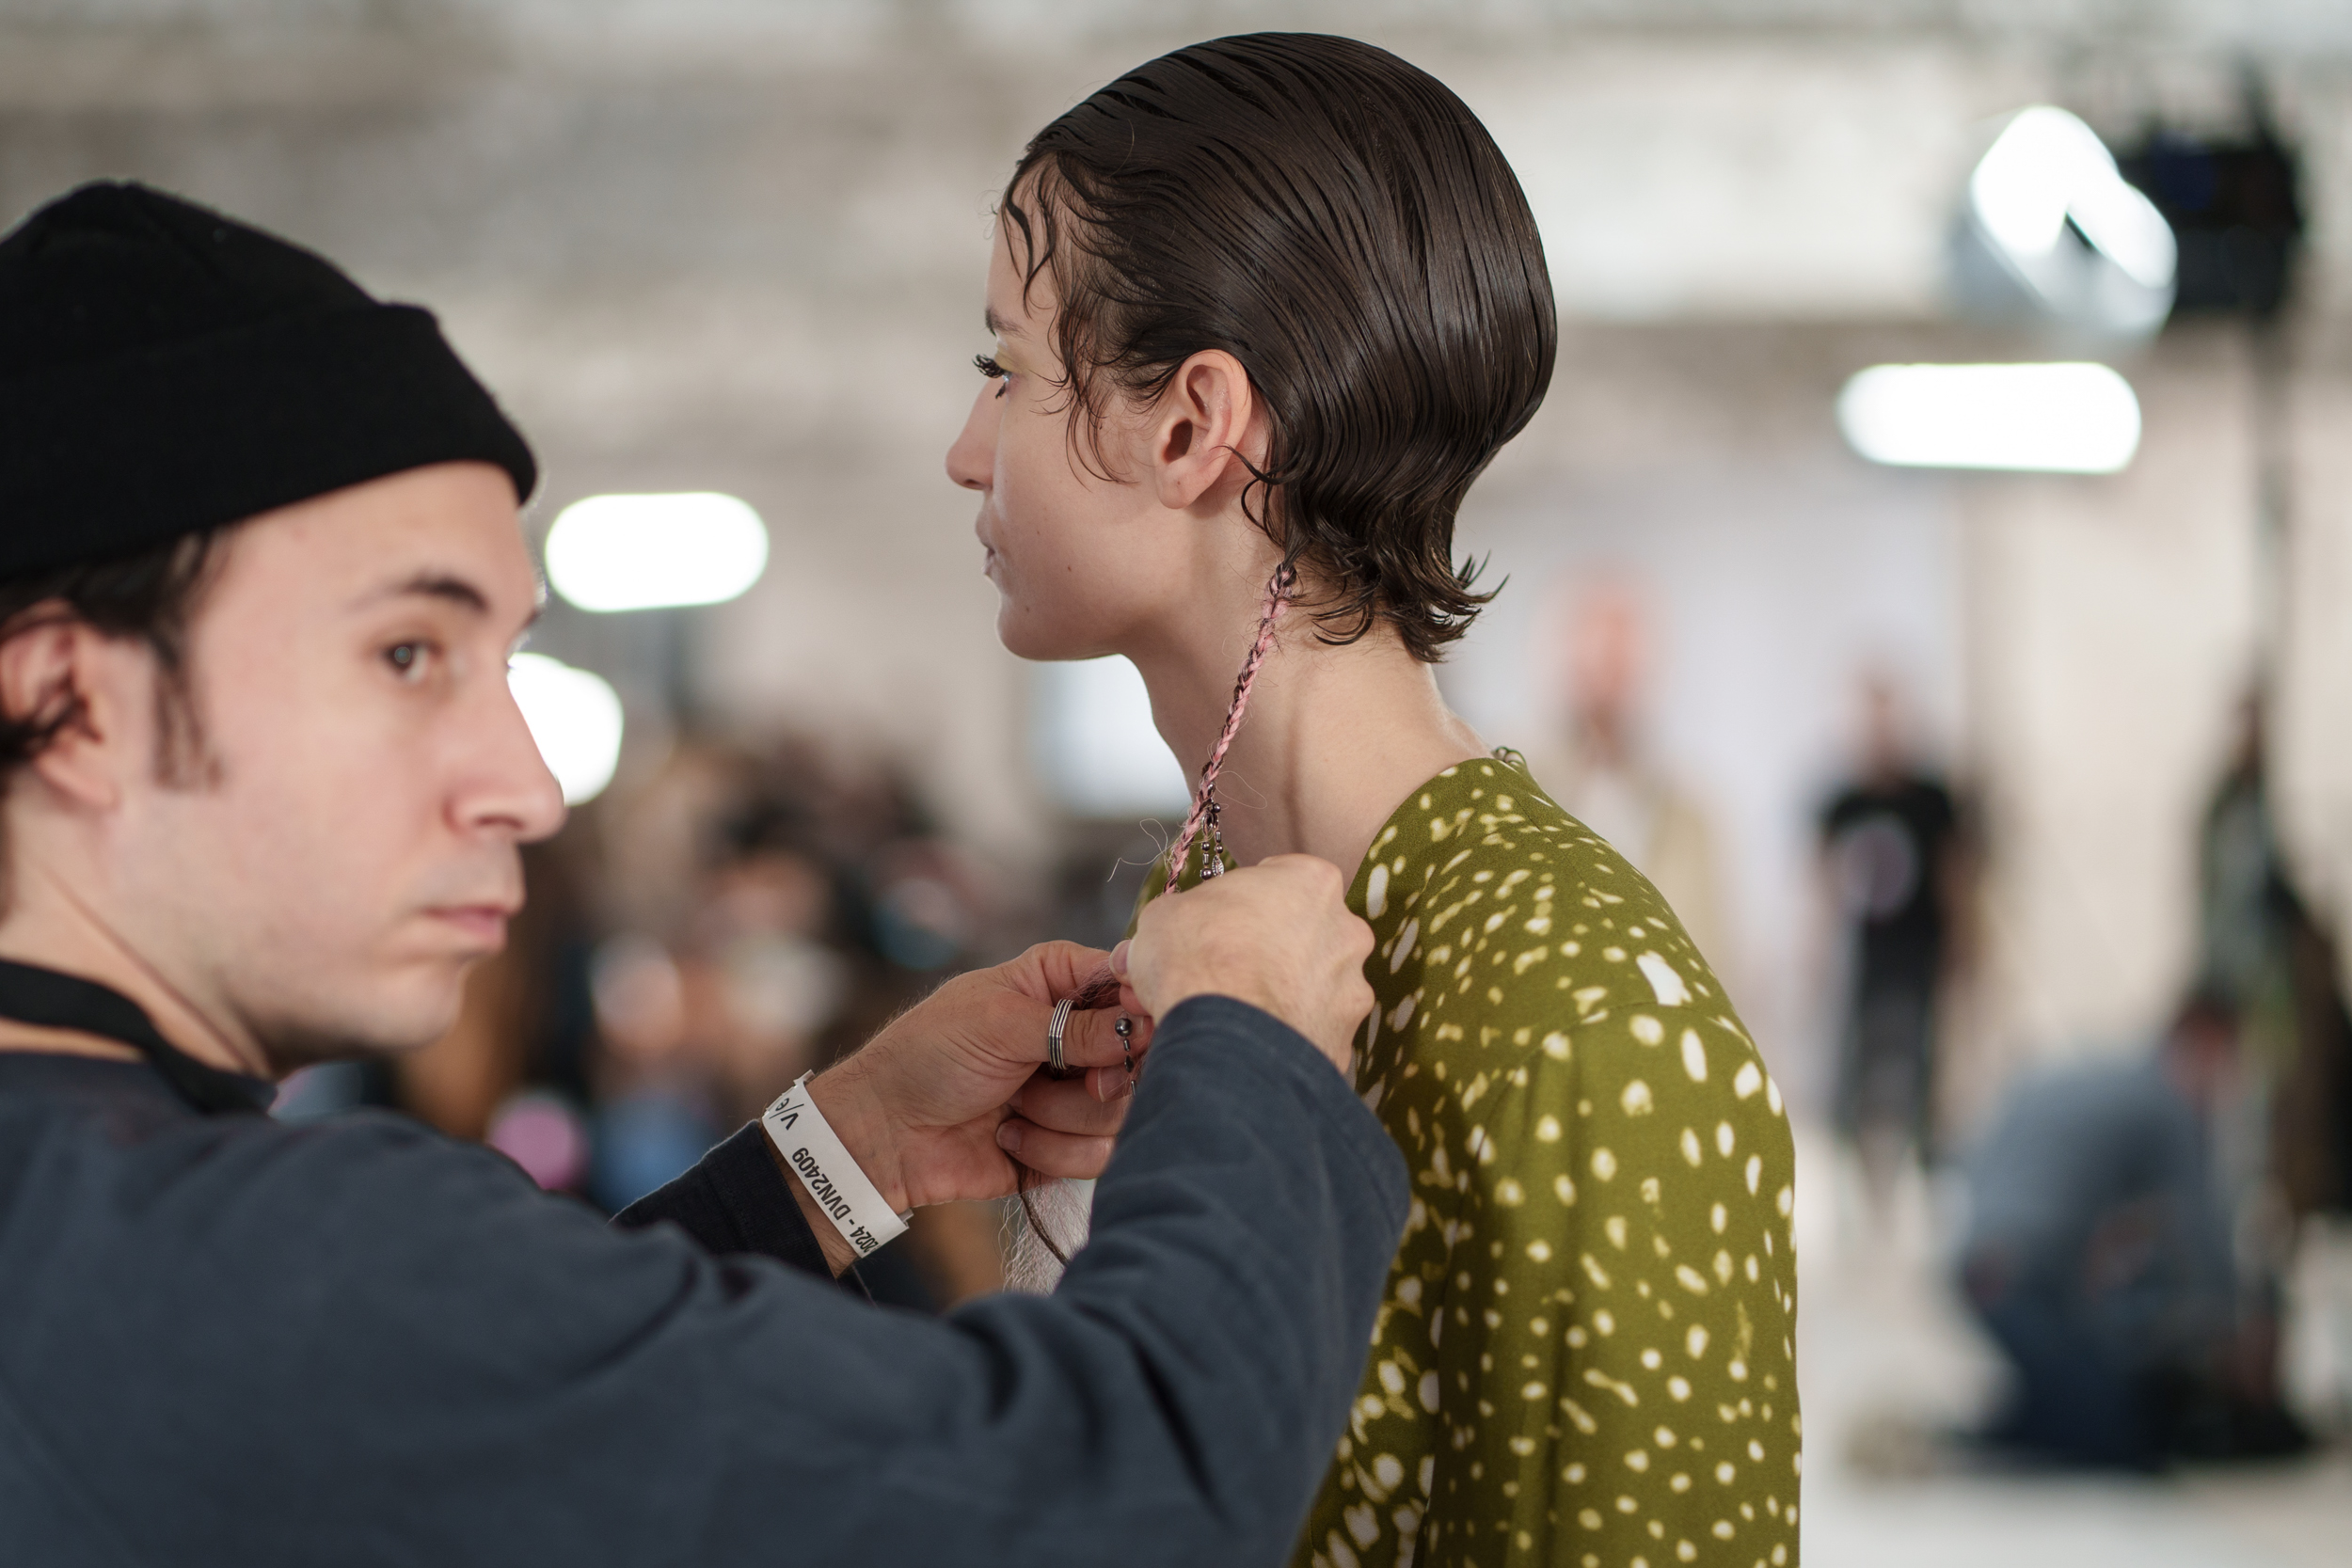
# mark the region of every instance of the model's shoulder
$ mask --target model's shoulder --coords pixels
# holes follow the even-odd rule
[[[1753,1042],[1721,984],[1658,891],[1611,846],[1559,806],[1507,757],[1464,764],[1433,781],[1391,827],[1365,893],[1376,950],[1368,969],[1383,1006],[1366,1032],[1372,1079],[1442,1074],[1460,1095],[1533,1090],[1539,1101],[1604,1093],[1613,1100],[1655,1075],[1645,1060],[1661,1050],[1695,1071],[1724,1073],[1747,1091],[1764,1083]]]
[[[1373,846],[1360,884],[1378,955],[1397,975],[1416,959],[1422,972],[1448,968],[1454,994],[1499,1006],[1516,998],[1544,1002],[1595,987],[1620,1006],[1645,987],[1659,1006],[1689,999],[1720,1001],[1720,991],[1694,945],[1657,889],[1613,847],[1551,800],[1514,760],[1501,756],[1458,765],[1435,778],[1386,825]]]
[[[1513,752],[1458,764],[1433,778],[1402,803],[1375,838],[1364,865],[1368,911],[1376,922],[1391,906],[1424,904],[1433,894],[1533,885],[1574,888],[1602,903],[1657,895],[1612,846],[1545,794]]]

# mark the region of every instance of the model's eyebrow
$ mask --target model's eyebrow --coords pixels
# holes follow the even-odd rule
[[[1025,337],[1025,333],[1019,327],[1009,323],[991,307],[984,311],[984,325],[991,334],[999,337]]]

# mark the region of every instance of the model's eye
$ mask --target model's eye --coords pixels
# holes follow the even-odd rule
[[[1003,366],[991,356],[975,356],[974,366],[986,377],[998,383],[995,395],[1000,398],[1005,395],[1007,372]]]
[[[405,641],[392,645],[385,650],[384,657],[396,673],[404,677],[412,678],[423,669],[431,651],[431,644],[421,641]]]

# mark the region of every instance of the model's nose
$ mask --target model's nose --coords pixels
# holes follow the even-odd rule
[[[960,486],[977,491],[986,491],[993,476],[995,436],[1001,417],[997,384],[986,384],[976,397],[966,423],[946,455],[946,472],[951,481]]]

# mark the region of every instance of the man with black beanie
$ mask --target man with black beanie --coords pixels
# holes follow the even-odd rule
[[[487,1151],[372,1113],[298,1128],[261,1116],[280,1076],[310,1061],[413,1050],[447,1030],[469,963],[498,949],[522,894],[516,847],[556,831],[564,809],[505,684],[539,593],[516,515],[536,480],[530,450],[420,309],[378,303],[318,256],[138,185],[93,184],[51,203],[0,241],[0,1563],[1274,1563],[1285,1556],[1351,1398],[1406,1200],[1402,1161],[1343,1079],[1370,942],[1327,863],[1289,856],[1154,905],[1113,962],[1152,1065],[1132,1095],[1110,1010],[1063,1008],[1105,957],[1064,943],[954,981],[609,1227]],[[832,1278],[897,1232],[914,1205],[1009,1193],[1017,1159],[1045,1174],[1100,1175],[1092,1240],[1052,1298],[991,1298],[936,1322],[870,1307]]]

